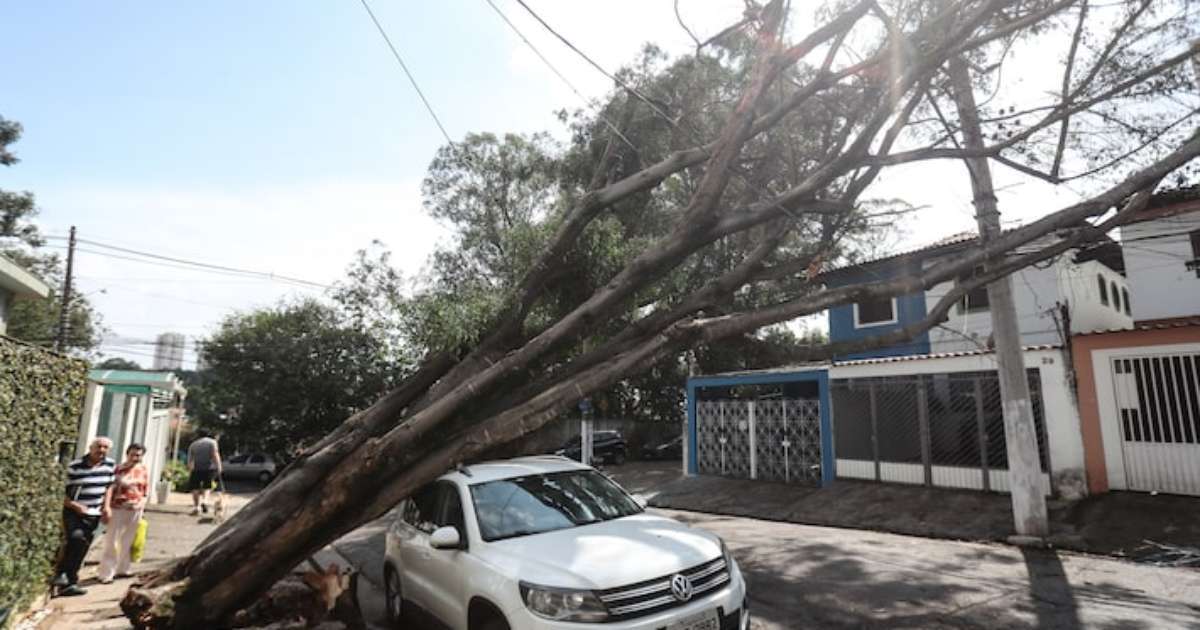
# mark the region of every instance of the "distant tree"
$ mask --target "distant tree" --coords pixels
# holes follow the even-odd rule
[[[344,322],[333,308],[310,299],[230,316],[223,321],[218,331],[204,343],[202,352],[207,367],[200,382],[188,390],[197,423],[222,434],[225,439],[284,456],[308,444],[338,425],[346,417],[367,406],[403,375],[400,366],[390,359],[382,341]]]
[[[16,301],[10,310],[7,335],[37,344],[48,345],[57,336],[62,303],[63,261],[58,255],[44,252],[45,240],[33,220],[38,213],[33,194],[27,191],[13,192],[0,189],[0,253],[37,276],[50,286],[50,294],[46,299]],[[87,353],[100,343],[101,319],[86,297],[77,294],[72,297],[68,317],[67,333],[64,348]],[[0,117],[0,164],[11,166],[20,160],[9,150],[9,145],[19,140],[22,130],[20,124]]]
[[[141,366],[137,363],[133,361],[117,357],[111,357],[100,362],[95,365],[96,369],[123,370],[142,370]]]

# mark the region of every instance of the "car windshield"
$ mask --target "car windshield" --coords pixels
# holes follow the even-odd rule
[[[642,509],[630,496],[606,477],[593,470],[577,470],[491,481],[471,486],[471,493],[481,536],[487,542],[579,526],[641,513]]]

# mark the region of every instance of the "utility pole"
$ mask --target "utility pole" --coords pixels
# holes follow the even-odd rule
[[[73,262],[76,244],[76,226],[70,226],[66,273],[63,288],[57,334],[55,342],[55,349],[60,352],[64,350],[67,340],[67,332],[69,320],[69,312],[72,296]]]
[[[1049,533],[1047,510],[1043,488],[1032,403],[1024,363],[1010,276],[1005,276],[987,285],[999,377],[1007,450],[1008,472],[1016,533],[1021,536],[1044,537]],[[1001,232],[1000,216],[987,157],[969,157],[964,160],[970,175],[977,222],[981,240],[985,243],[998,237]],[[974,151],[984,149],[982,134],[968,66],[961,56],[949,60],[948,68],[966,149]]]

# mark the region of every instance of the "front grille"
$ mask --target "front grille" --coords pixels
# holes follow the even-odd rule
[[[619,621],[643,616],[683,605],[702,595],[727,584],[731,578],[724,557],[720,557],[680,572],[692,582],[692,597],[687,601],[680,601],[672,594],[671,581],[673,574],[621,587],[601,591],[597,592],[600,599],[608,608],[610,615],[609,621]]]

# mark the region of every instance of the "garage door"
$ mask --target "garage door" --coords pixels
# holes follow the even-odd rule
[[[1200,352],[1178,352],[1115,357],[1111,359],[1111,365],[1126,483],[1128,489],[1135,490],[1200,495]]]

